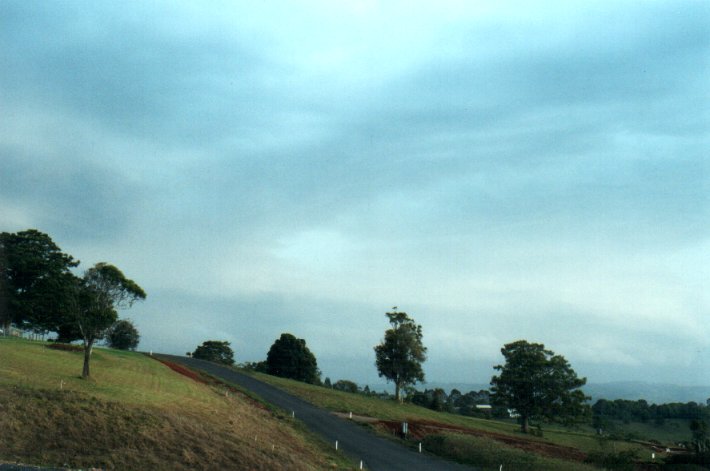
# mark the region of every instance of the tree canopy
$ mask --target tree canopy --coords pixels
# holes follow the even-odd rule
[[[397,400],[401,400],[401,391],[402,387],[424,381],[424,373],[421,365],[426,359],[426,349],[422,342],[422,328],[404,312],[397,312],[397,307],[394,307],[392,312],[385,313],[392,327],[385,332],[384,340],[374,348],[376,356],[376,364],[379,376],[395,383],[395,396]]]
[[[316,358],[308,348],[304,339],[299,339],[289,333],[282,333],[279,339],[277,339],[271,347],[267,355],[267,372],[272,375],[288,378],[312,384],[318,384],[320,381],[320,373],[318,369]]]
[[[501,373],[491,378],[491,399],[494,404],[513,408],[520,416],[522,432],[527,433],[530,419],[556,420],[565,422],[589,415],[589,408],[584,402],[589,399],[579,388],[586,383],[586,378],[579,378],[564,357],[545,349],[544,345],[521,340],[505,345],[501,350],[506,364],[493,367]]]
[[[106,334],[106,341],[110,347],[123,350],[135,350],[140,341],[140,335],[136,327],[130,320],[125,319],[116,321],[108,330]]]
[[[78,265],[79,261],[61,251],[50,236],[34,229],[30,229],[14,233],[0,232],[0,322],[6,330],[12,324],[24,329],[31,329],[37,331],[56,331],[64,314],[63,310],[72,280],[70,269]]]
[[[116,310],[128,308],[137,300],[145,299],[146,295],[142,288],[133,281],[129,279],[115,266],[102,262],[87,270],[82,278],[75,278],[70,306],[71,318],[79,330],[84,347],[84,365],[82,375],[85,378],[90,376],[90,359],[93,346],[96,341],[103,338],[108,328],[116,322],[118,315]]]
[[[231,365],[234,363],[234,353],[228,341],[223,341],[209,340],[202,343],[202,345],[198,346],[192,354],[192,357],[195,358],[222,364]]]

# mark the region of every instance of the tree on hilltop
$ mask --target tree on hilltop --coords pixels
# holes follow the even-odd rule
[[[565,358],[545,349],[544,345],[521,340],[505,345],[501,350],[506,364],[493,367],[501,373],[491,379],[491,399],[493,404],[513,408],[520,416],[522,433],[528,433],[530,419],[540,419],[569,421],[589,415],[589,406],[584,402],[589,399],[579,388],[586,383],[586,378],[579,378]]]
[[[90,375],[90,359],[95,342],[104,338],[106,332],[116,321],[118,316],[117,309],[125,309],[131,307],[135,301],[145,299],[146,295],[142,288],[133,281],[129,279],[115,266],[105,263],[98,263],[93,267],[87,270],[82,278],[75,277],[68,306],[69,320],[76,325],[80,333],[84,348],[84,361],[82,377],[87,379]]]
[[[192,357],[195,358],[227,365],[232,365],[234,362],[234,353],[228,341],[220,341],[211,340],[203,342],[192,354]]]
[[[288,333],[282,333],[279,339],[277,339],[271,347],[267,355],[267,373],[273,375],[278,376],[312,384],[320,384],[320,373],[318,369],[316,358],[308,348],[304,339],[299,339]]]
[[[384,377],[395,383],[395,398],[401,402],[401,391],[402,387],[424,381],[424,373],[422,369],[422,364],[426,359],[426,349],[422,342],[422,328],[404,312],[397,312],[397,307],[394,307],[392,312],[385,313],[392,327],[385,332],[384,340],[374,348],[376,356],[376,366],[380,377]]]

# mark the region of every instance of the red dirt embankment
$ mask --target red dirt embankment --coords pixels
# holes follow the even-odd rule
[[[164,364],[174,371],[187,377],[197,382],[205,384],[209,384],[205,379],[195,372],[183,366],[160,358],[155,358],[160,362]]]
[[[418,440],[429,435],[445,433],[459,433],[492,439],[525,451],[550,457],[583,462],[587,455],[580,450],[570,447],[493,432],[480,430],[475,430],[448,424],[444,424],[432,421],[416,421],[408,423],[408,437]],[[379,421],[378,425],[395,434],[401,433],[401,422],[395,421]]]
[[[262,403],[249,396],[242,391],[236,388],[207,375],[201,374],[182,365],[158,357],[154,357],[155,359],[164,364],[174,371],[195,381],[210,386],[219,386],[225,389],[231,393],[239,396],[257,408],[264,410],[268,410],[268,408]]]

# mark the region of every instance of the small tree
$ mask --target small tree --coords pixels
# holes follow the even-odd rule
[[[312,384],[319,384],[320,380],[320,373],[317,366],[316,358],[308,348],[304,339],[299,339],[288,333],[282,333],[279,339],[277,339],[271,347],[267,355],[267,372],[272,375],[288,378]]]
[[[416,384],[424,381],[424,375],[421,364],[426,360],[426,349],[422,342],[422,327],[418,325],[403,312],[396,312],[397,307],[393,307],[393,312],[386,313],[392,328],[387,330],[383,341],[374,348],[376,356],[376,364],[379,376],[395,383],[395,398],[401,402],[401,390],[403,386]]]
[[[80,332],[84,348],[84,363],[82,373],[82,378],[88,378],[90,374],[90,359],[94,343],[103,338],[108,328],[116,322],[118,316],[116,309],[123,309],[131,307],[136,300],[145,299],[146,295],[142,288],[133,281],[126,278],[120,270],[114,266],[106,263],[99,263],[87,270],[81,279],[75,277],[69,309],[73,320]]]
[[[106,339],[109,346],[116,349],[127,350],[135,350],[139,343],[140,339],[140,335],[134,324],[129,320],[117,320],[109,329],[106,335]]]
[[[527,433],[529,429],[529,420],[534,418],[543,419],[569,421],[589,415],[589,407],[584,403],[588,399],[579,388],[586,383],[586,378],[579,378],[564,357],[545,349],[544,345],[520,340],[506,345],[500,350],[505,359],[505,365],[498,365],[493,368],[500,371],[500,375],[491,377],[491,399],[494,404],[513,408],[520,416],[522,432]]]
[[[710,440],[708,437],[707,428],[707,424],[702,418],[700,419],[692,420],[690,424],[690,429],[692,433],[692,437],[691,444],[696,454],[701,454],[710,451]]]
[[[211,341],[206,341],[201,345],[196,348],[192,355],[193,358],[200,359],[227,365],[232,365],[234,362],[234,353],[230,346],[230,342],[226,341],[219,341],[209,340]]]
[[[357,393],[359,390],[358,386],[355,382],[348,380],[338,380],[332,387],[333,389],[351,393]]]

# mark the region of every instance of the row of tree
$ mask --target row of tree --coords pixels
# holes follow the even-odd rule
[[[490,401],[497,410],[513,408],[520,418],[522,431],[527,433],[531,419],[567,422],[590,417],[590,409],[586,402],[589,398],[580,389],[586,382],[586,378],[579,378],[564,357],[546,349],[544,345],[521,340],[505,345],[501,351],[506,363],[493,367],[500,373],[491,379]],[[395,384],[395,399],[401,402],[403,390],[413,389],[414,384],[425,381],[422,364],[426,359],[427,350],[423,343],[422,327],[406,314],[395,309],[385,314],[391,326],[385,332],[383,340],[374,348],[378,374]],[[270,348],[265,361],[247,364],[247,368],[274,375],[314,384],[321,384],[316,358],[308,348],[305,341],[285,332]],[[435,390],[428,394],[409,394],[413,402],[440,410],[456,407],[465,408],[472,415],[476,404],[471,397],[458,393],[456,399],[459,404],[447,402],[446,393]],[[195,357],[228,364],[233,364],[233,353],[227,342],[208,341],[191,353]],[[350,392],[359,392],[357,385],[353,381],[341,380],[329,387]]]
[[[312,384],[321,384],[320,379],[321,373],[318,368],[316,358],[308,348],[304,339],[299,339],[289,333],[283,333],[272,345],[269,350],[265,361],[250,363],[244,365],[249,369],[269,374]],[[230,365],[234,364],[234,353],[228,341],[208,340],[196,348],[194,352],[187,354],[195,358]]]
[[[530,419],[556,420],[567,422],[589,417],[590,410],[586,402],[589,398],[580,389],[586,382],[586,378],[579,378],[565,358],[547,349],[541,344],[521,340],[504,345],[501,351],[506,363],[493,367],[500,373],[491,379],[491,401],[495,406],[513,408],[520,417],[522,431],[528,433]],[[396,307],[386,315],[392,327],[385,332],[384,339],[375,349],[378,374],[395,384],[395,398],[400,401],[402,387],[424,381],[422,364],[426,359],[426,349],[422,342],[422,328],[404,312],[398,312]]]
[[[644,400],[639,400],[635,401],[618,399],[613,401],[604,399],[600,399],[591,407],[595,418],[619,420],[625,422],[645,422],[650,421],[661,422],[667,419],[685,419],[690,420],[697,419],[710,420],[710,407],[694,402],[682,403],[650,404]]]
[[[145,299],[146,294],[140,286],[111,264],[101,262],[84,271],[82,276],[75,275],[73,271],[81,263],[62,251],[48,235],[33,229],[14,233],[0,232],[0,323],[6,333],[13,324],[20,329],[43,333],[55,331],[59,342],[82,341],[84,349],[84,362],[81,377],[90,377],[90,359],[94,345],[103,338],[118,319],[117,310],[130,307],[135,301]],[[113,337],[118,339],[131,331],[130,327],[124,324],[113,328]]]

